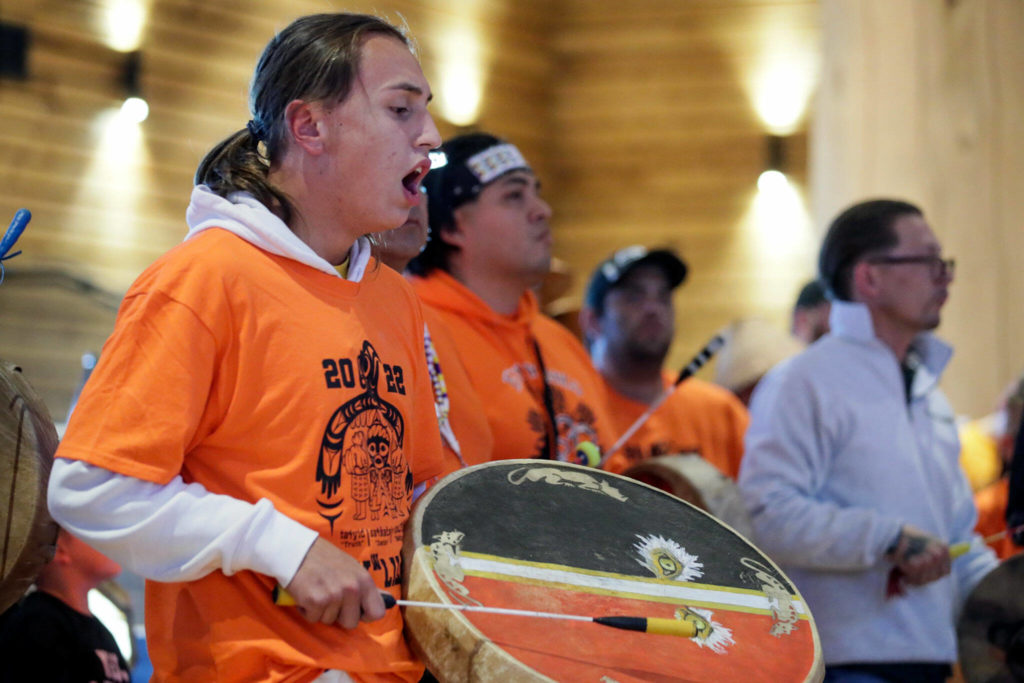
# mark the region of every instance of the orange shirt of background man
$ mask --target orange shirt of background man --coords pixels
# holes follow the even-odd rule
[[[980,536],[987,537],[1007,530],[1006,513],[1009,495],[1009,476],[1004,476],[975,493],[974,498],[978,513],[978,519],[975,529]],[[991,546],[1001,560],[1017,554],[1023,549],[1014,544],[1011,537],[1008,535],[991,544]]]
[[[637,463],[657,455],[688,453],[697,453],[733,480],[737,477],[742,456],[744,435],[749,421],[747,410],[730,392],[716,385],[692,377],[677,387],[666,401],[652,414],[622,448],[605,462],[605,469],[620,474]],[[621,395],[608,386],[608,404],[618,435],[623,434],[647,410],[649,406]],[[665,375],[665,387],[671,386],[673,378]]]
[[[442,319],[451,335],[454,346],[446,352],[439,349],[441,364],[445,367],[453,351],[462,362],[485,412],[494,439],[490,460],[546,457],[543,445],[550,420],[544,398],[544,387],[534,342],[539,346],[557,423],[557,447],[559,460],[572,458],[579,443],[587,440],[606,448],[611,442],[611,422],[606,412],[603,382],[580,343],[568,330],[539,312],[536,299],[531,292],[524,293],[515,315],[499,315],[470,290],[443,271],[434,271],[426,278],[412,277],[413,285],[422,301]]]

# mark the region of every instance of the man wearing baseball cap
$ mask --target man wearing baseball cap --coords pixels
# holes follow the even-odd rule
[[[674,379],[662,366],[674,336],[675,315],[672,300],[673,291],[686,279],[687,267],[672,251],[634,245],[617,251],[596,268],[589,283],[580,320],[592,361],[605,380],[608,391],[609,408],[618,434],[624,433],[672,383]],[[744,407],[729,391],[692,377],[681,384],[617,453],[612,453],[604,468],[620,473],[643,460],[660,454],[697,453],[734,480],[738,473],[748,416]]]
[[[484,132],[452,137],[434,155],[434,164],[425,181],[429,199],[430,238],[422,253],[409,264],[414,288],[426,306],[435,310],[448,329],[455,348],[437,348],[443,366],[446,354],[459,355],[490,423],[494,444],[490,459],[527,458],[573,459],[580,443],[588,441],[606,448],[614,437],[606,414],[604,386],[581,344],[568,330],[541,313],[532,290],[541,283],[551,266],[551,207],[540,197],[538,180],[517,147]]]

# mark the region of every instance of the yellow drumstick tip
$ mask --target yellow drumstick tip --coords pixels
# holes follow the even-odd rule
[[[281,606],[294,606],[297,604],[295,600],[288,591],[279,585],[275,585],[272,595],[274,604]]]
[[[601,461],[601,454],[597,445],[590,441],[586,441],[579,443],[576,449],[576,458],[579,464],[591,467],[597,467]]]
[[[652,618],[648,617],[646,633],[678,636],[689,638],[695,637],[697,632],[697,626],[693,622],[674,619],[662,618]]]
[[[678,619],[623,616],[604,616],[591,619],[596,623],[616,628],[653,634],[668,635],[692,638],[696,636],[698,631],[698,624],[691,620],[682,620]]]

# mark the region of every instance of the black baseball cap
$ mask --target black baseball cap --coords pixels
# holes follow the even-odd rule
[[[645,264],[655,265],[661,268],[667,279],[671,289],[678,287],[686,279],[688,267],[673,251],[666,249],[658,249],[650,250],[640,244],[619,249],[597,267],[591,277],[585,296],[585,305],[599,311],[603,308],[604,300],[608,292],[636,267]]]

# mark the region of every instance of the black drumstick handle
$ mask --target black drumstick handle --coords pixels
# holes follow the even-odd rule
[[[714,335],[708,342],[680,372],[673,385],[676,386],[699,371],[721,348],[725,342],[725,337],[723,333],[719,332]]]

